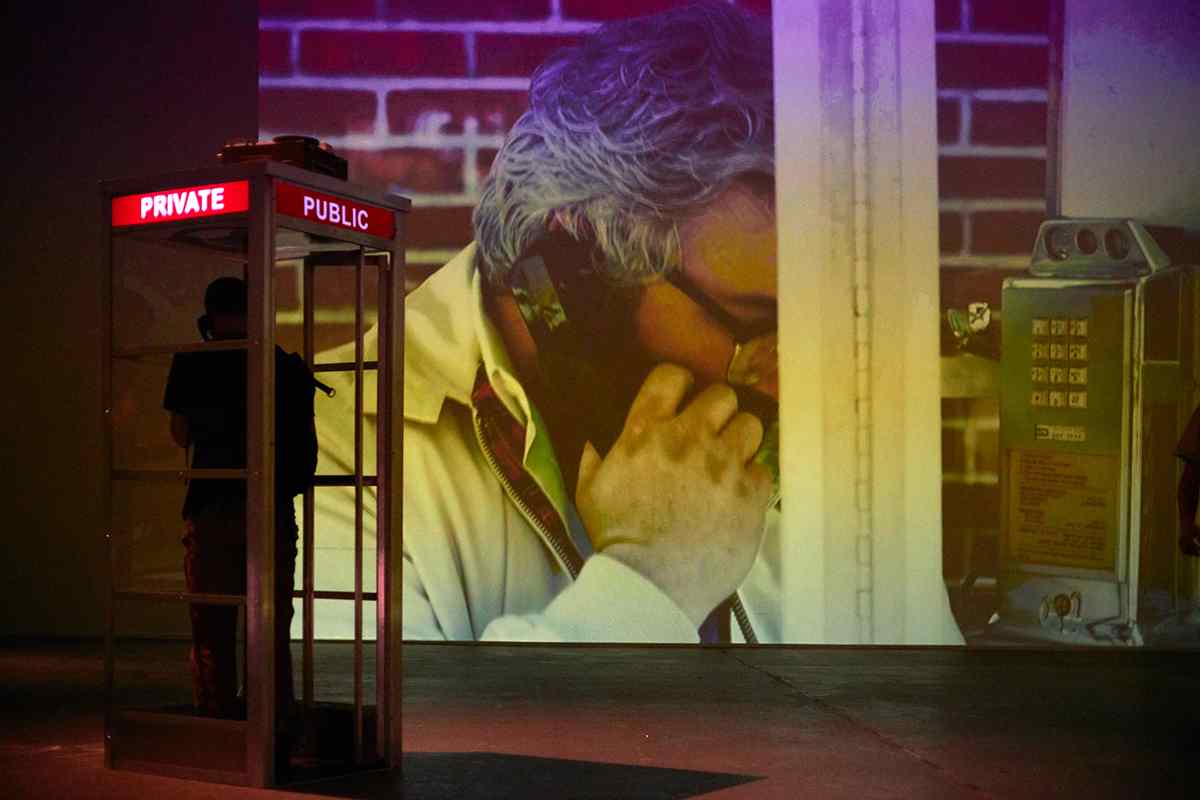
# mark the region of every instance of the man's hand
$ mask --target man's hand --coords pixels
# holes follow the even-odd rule
[[[737,411],[737,394],[723,383],[707,387],[679,414],[677,408],[694,381],[689,371],[673,365],[660,365],[650,373],[633,402],[620,437],[603,460],[589,442],[581,459],[576,504],[595,548],[637,570],[667,593],[699,628],[709,612],[738,588],[753,564],[764,530],[765,513],[773,490],[768,470],[749,462],[761,442],[763,427],[757,417]]]

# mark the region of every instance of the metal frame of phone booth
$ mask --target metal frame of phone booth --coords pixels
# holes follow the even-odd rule
[[[304,258],[304,357],[314,371],[355,373],[355,471],[347,475],[318,475],[315,485],[355,487],[355,591],[317,592],[313,578],[314,531],[313,488],[305,491],[303,525],[304,578],[301,599],[304,630],[302,704],[313,707],[313,600],[341,600],[354,602],[354,762],[359,765],[400,764],[401,528],[404,231],[410,202],[285,164],[263,161],[101,183],[105,232],[103,308],[102,404],[105,430],[102,533],[108,546],[105,652],[105,766],[211,781],[264,787],[276,784],[275,746],[274,643],[274,385],[276,233],[281,229],[354,245],[349,264],[332,252]],[[240,348],[247,352],[246,470],[117,469],[114,463],[113,368],[117,361]],[[114,484],[126,481],[156,482],[235,477],[246,481],[246,595],[197,595],[117,586],[114,559]],[[129,348],[114,347],[114,246],[120,236],[156,241],[186,226],[189,231],[204,227],[245,228],[247,244],[242,260],[248,292],[247,340],[156,344]],[[245,720],[216,719],[156,708],[120,708],[114,698],[114,648],[122,604],[192,603],[237,606],[245,615]],[[325,264],[355,267],[355,361],[313,365],[313,273]],[[363,602],[376,600],[376,671],[375,724],[369,732],[363,693]],[[377,476],[363,475],[363,373],[377,368]],[[364,360],[364,270],[370,262],[379,268],[379,352],[377,362]],[[376,486],[376,593],[362,591],[364,487]],[[211,188],[199,204],[186,193],[218,185],[245,188],[245,203],[223,192],[220,212]],[[220,746],[198,751],[188,746],[199,739],[220,741]],[[324,199],[326,214],[318,219],[312,197]],[[170,248],[201,246],[162,240]],[[198,204],[202,213],[188,215]]]

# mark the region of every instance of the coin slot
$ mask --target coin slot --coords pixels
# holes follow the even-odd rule
[[[1079,251],[1086,255],[1092,255],[1098,250],[1098,241],[1095,233],[1090,228],[1082,228],[1076,233],[1075,242]]]
[[[1130,251],[1130,246],[1128,238],[1124,232],[1119,229],[1113,228],[1107,231],[1104,238],[1105,250],[1110,257],[1116,260],[1122,260],[1126,258]]]

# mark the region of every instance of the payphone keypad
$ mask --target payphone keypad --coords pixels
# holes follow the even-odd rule
[[[1086,410],[1088,406],[1087,386],[1088,382],[1088,336],[1089,322],[1087,318],[1035,318],[1031,320],[1032,344],[1032,362],[1030,374],[1032,386],[1029,405],[1037,407]]]

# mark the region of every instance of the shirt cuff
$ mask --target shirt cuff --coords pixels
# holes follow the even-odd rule
[[[600,553],[588,559],[575,582],[551,602],[544,615],[550,625],[563,633],[566,641],[664,643],[695,643],[699,641],[698,633],[685,613],[658,587],[639,573],[618,560]]]

